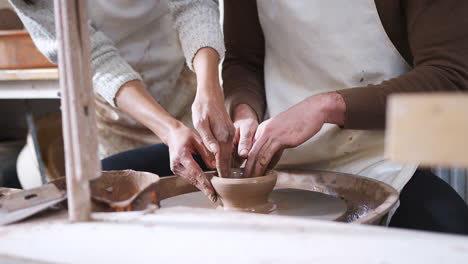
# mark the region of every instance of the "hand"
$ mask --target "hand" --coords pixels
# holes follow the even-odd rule
[[[200,154],[203,160],[207,166],[214,165],[215,162],[214,157],[205,147],[200,137],[192,130],[181,123],[180,123],[168,133],[168,137],[165,138],[165,142],[168,146],[170,155],[170,166],[175,175],[180,176],[199,189],[214,202],[217,200],[215,192],[210,182],[207,178],[205,174],[195,160],[194,160],[192,155],[196,154]]]
[[[234,127],[228,114],[224,106],[224,96],[220,85],[218,69],[219,61],[219,56],[215,50],[211,48],[202,48],[197,53],[194,59],[194,67],[197,77],[197,94],[192,107],[192,117],[194,125],[201,137],[205,145],[215,156],[219,177],[230,177],[231,157],[233,147]]]
[[[233,147],[234,127],[228,114],[224,106],[222,95],[216,95],[216,93],[207,94],[202,92],[197,94],[197,95],[192,106],[192,117],[194,125],[201,137],[205,146],[215,155],[216,164],[215,165],[221,177],[229,177],[231,165],[231,156]],[[217,90],[221,91],[220,87],[212,90]]]
[[[253,139],[259,124],[258,120],[257,115],[253,109],[249,105],[245,104],[240,104],[235,107],[233,113],[233,124],[236,130],[233,143],[237,146],[237,152],[234,158],[238,164],[235,165],[240,166],[243,160],[247,158],[253,143]]]
[[[216,196],[213,188],[203,172],[193,158],[192,154],[200,154],[205,163],[209,167],[214,167],[215,163],[213,155],[205,148],[201,139],[195,132],[188,128],[179,121],[175,119],[161,107],[149,93],[141,82],[137,80],[128,82],[121,87],[116,97],[116,102],[118,107],[139,121],[154,132],[169,147],[171,166],[172,171],[177,175],[182,177],[205,193],[213,202],[216,201]]]
[[[273,168],[280,159],[284,149],[296,147],[303,143],[315,135],[322,127],[326,123],[332,123],[340,125],[344,124],[344,115],[346,106],[342,97],[336,93],[327,93],[310,97],[287,110],[268,120],[260,124],[254,138],[254,143],[248,157],[244,175],[247,177],[257,177],[265,174],[266,170]]]

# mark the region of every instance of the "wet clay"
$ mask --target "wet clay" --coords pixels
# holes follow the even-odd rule
[[[322,193],[298,189],[278,188],[279,189],[274,189],[269,198],[270,203],[275,204],[276,206],[275,210],[269,214],[311,219],[333,221],[341,218],[346,213],[347,209],[345,201]],[[199,192],[190,193],[176,196],[161,201],[161,208],[184,207],[199,208],[216,209],[219,205],[211,203],[203,193]]]
[[[212,177],[211,182],[221,202],[221,205],[224,210],[239,211],[245,211],[259,213],[270,213],[276,209],[276,205],[268,200],[270,194],[276,184],[277,174],[271,173],[265,176],[253,178],[230,178]],[[234,171],[233,174],[240,175],[239,171]]]

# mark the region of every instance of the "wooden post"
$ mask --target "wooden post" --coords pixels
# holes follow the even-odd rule
[[[97,153],[97,131],[95,117],[94,97],[91,76],[88,23],[86,1],[80,0],[55,0],[54,3],[58,50],[58,62],[60,74],[61,102],[66,168],[67,189],[69,216],[70,221],[87,221],[89,218],[91,205],[90,198],[89,180],[99,177],[101,169]]]

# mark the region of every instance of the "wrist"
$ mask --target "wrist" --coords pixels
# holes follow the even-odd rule
[[[171,134],[174,134],[174,131],[184,126],[184,124],[178,120],[174,118],[171,117],[169,118],[153,128],[150,128],[161,140],[163,143],[169,146],[169,139]]]
[[[320,111],[323,115],[324,123],[328,123],[335,124],[340,126],[344,125],[345,118],[346,106],[345,102],[342,96],[335,92],[329,92],[331,93],[326,93],[315,96],[319,102]]]
[[[194,68],[194,72],[196,73],[197,83],[200,88],[210,88],[214,86],[219,86],[220,83],[219,78],[219,62],[220,62],[218,53],[213,48],[206,47],[199,49],[194,58],[193,62]]]
[[[213,97],[221,96],[223,95],[221,87],[219,81],[206,81],[198,82],[197,80],[197,87],[196,96],[199,97],[204,97],[209,99]]]
[[[220,82],[211,81],[213,82],[198,82],[197,85],[197,89],[195,98],[195,102],[200,100],[205,104],[209,104],[213,103],[216,104],[221,103],[224,101],[224,97],[222,89],[219,83]]]
[[[235,106],[234,110],[232,114],[233,115],[232,117],[233,121],[247,119],[253,119],[259,122],[257,114],[249,105],[245,104],[240,104],[236,106]]]

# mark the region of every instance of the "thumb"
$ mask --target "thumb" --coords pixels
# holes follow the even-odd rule
[[[210,150],[211,152],[215,154],[219,152],[219,146],[218,142],[212,132],[210,127],[209,122],[205,122],[204,125],[200,126],[198,130],[198,134],[199,133],[206,148]]]
[[[238,155],[242,158],[247,158],[250,151],[252,147],[253,142],[253,138],[255,134],[255,130],[256,129],[251,126],[245,126],[245,125],[240,127],[239,132],[239,134]]]

